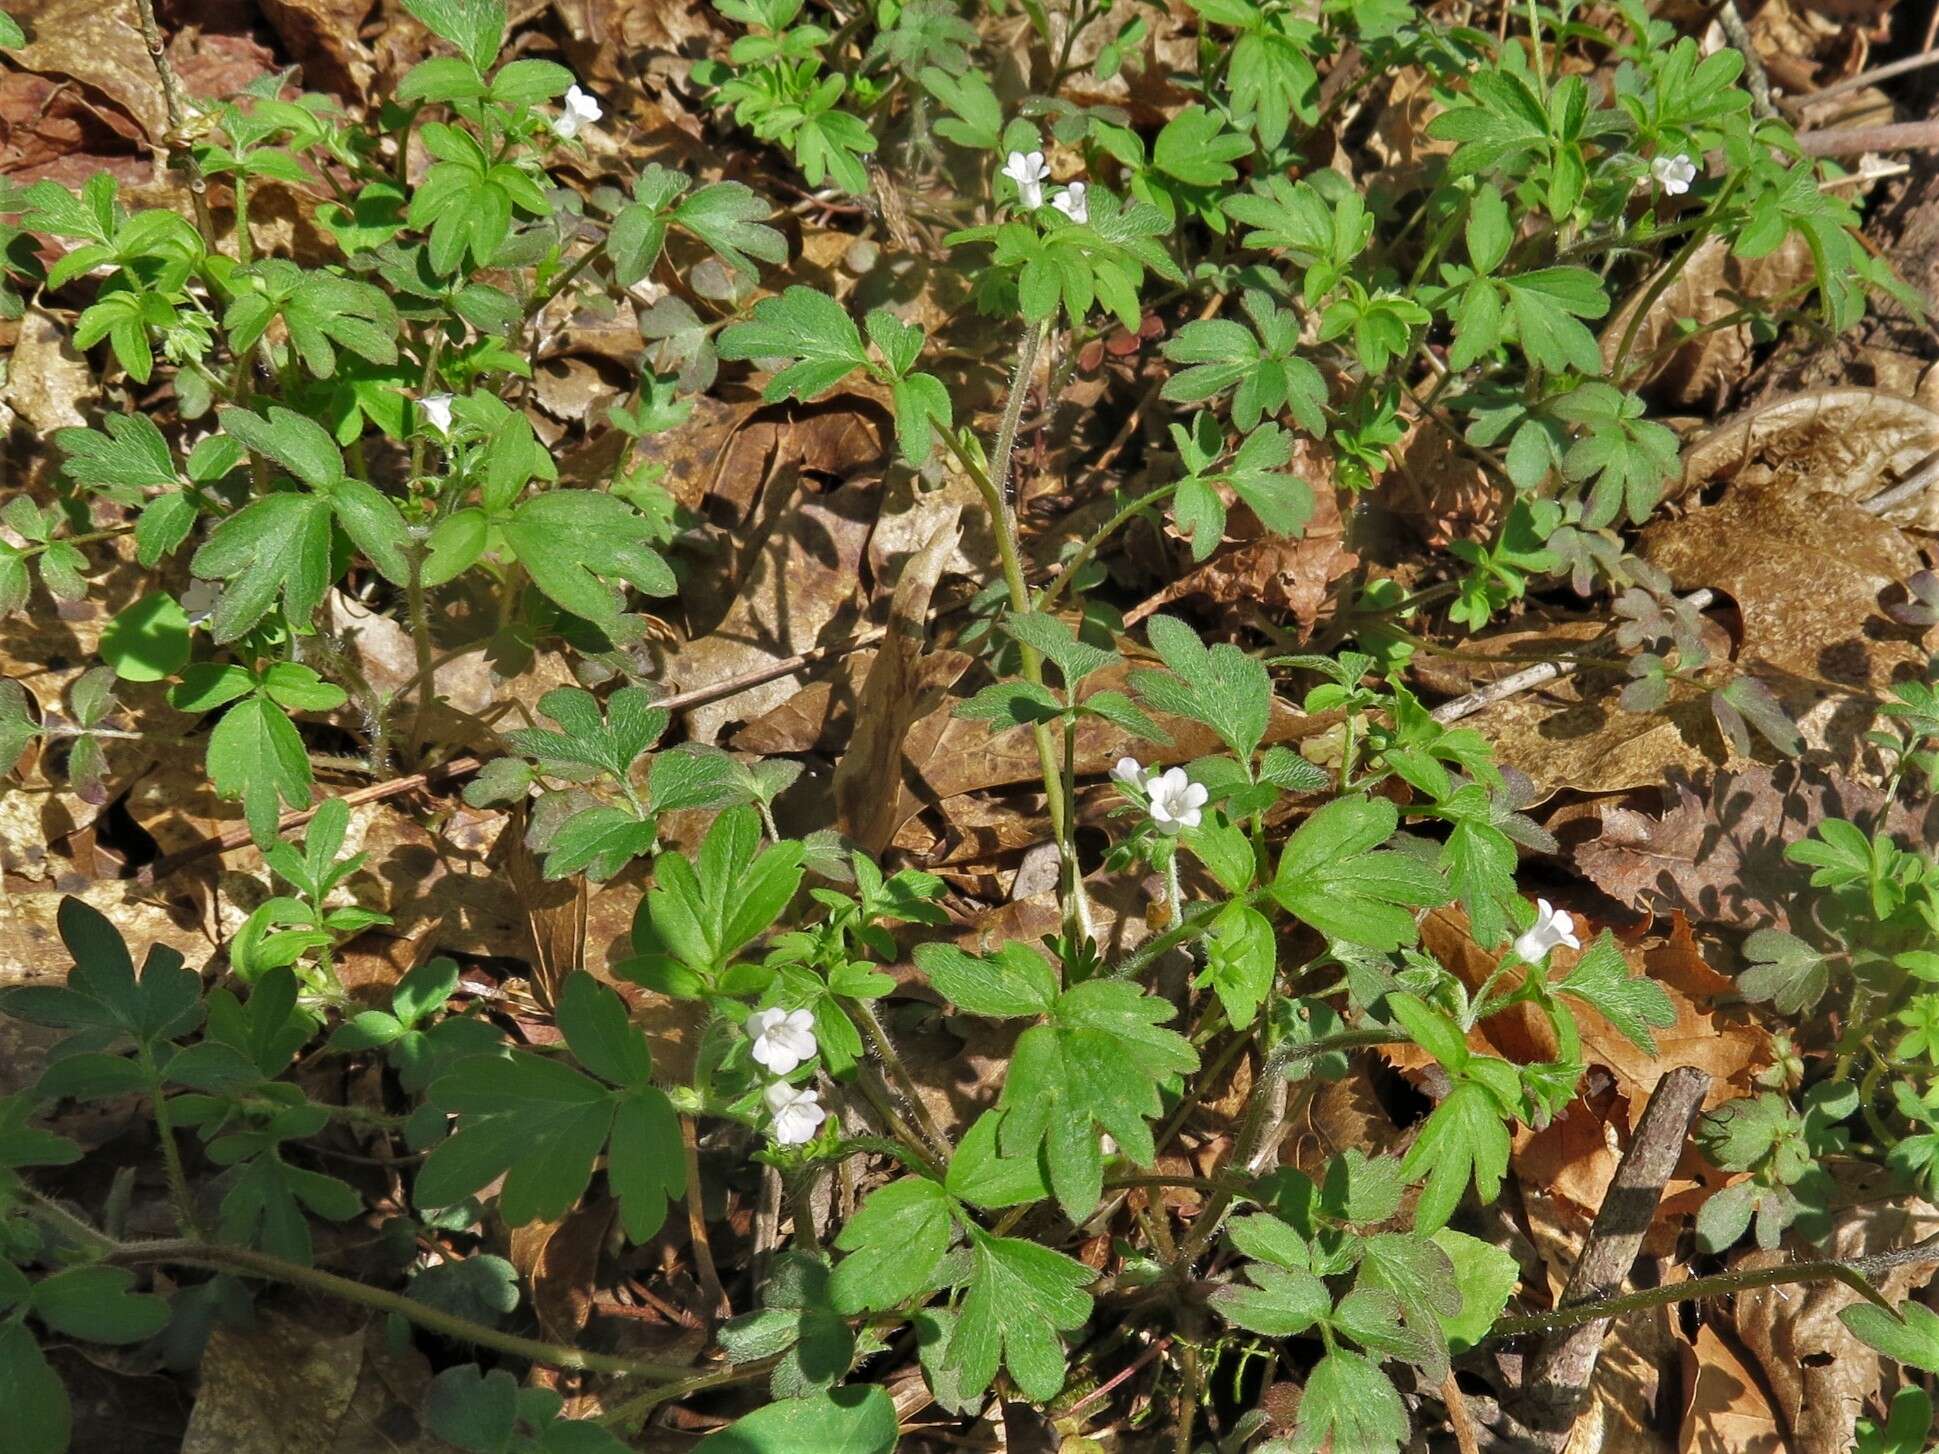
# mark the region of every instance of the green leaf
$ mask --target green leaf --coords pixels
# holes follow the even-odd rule
[[[207,748],[207,768],[217,793],[224,798],[241,798],[253,840],[263,846],[275,840],[282,802],[297,810],[309,806],[313,780],[306,748],[289,717],[265,696],[255,695],[240,702],[226,713],[210,735]]]
[[[949,1197],[942,1187],[925,1177],[907,1177],[877,1189],[857,1210],[834,1241],[837,1248],[848,1254],[832,1273],[831,1294],[835,1309],[850,1314],[891,1308],[930,1288],[949,1245],[952,1226]]]
[[[822,1394],[772,1403],[713,1433],[694,1446],[695,1454],[801,1454],[811,1450],[818,1454],[892,1454],[897,1445],[899,1426],[894,1402],[880,1384],[839,1388]]]
[[[6,1409],[11,1439],[20,1454],[67,1454],[72,1434],[72,1414],[66,1390],[60,1378],[46,1360],[31,1332],[17,1322],[0,1323],[0,1408]],[[0,44],[19,44],[0,36]]]
[[[1263,663],[1225,642],[1207,649],[1190,627],[1172,617],[1155,615],[1147,626],[1150,641],[1172,675],[1150,670],[1133,671],[1130,682],[1148,706],[1197,721],[1213,729],[1241,761],[1249,763],[1270,722],[1272,693],[1270,680]]]
[[[980,1393],[993,1381],[1000,1361],[1024,1395],[1040,1403],[1055,1397],[1064,1384],[1065,1354],[1057,1334],[1081,1327],[1089,1318],[1093,1300],[1080,1290],[1097,1275],[1080,1263],[1053,1250],[1028,1241],[994,1236],[972,1227],[973,1272],[945,1356],[945,1366],[958,1372],[964,1393]]]
[[[950,1194],[984,1209],[1004,1208],[1042,1200],[1050,1195],[1041,1160],[1032,1148],[1031,1154],[1010,1156],[1001,1154],[998,1144],[998,1129],[1003,1116],[998,1110],[984,1112],[960,1141],[947,1169],[945,1185]]]
[[[329,487],[344,476],[341,452],[330,435],[310,418],[282,406],[271,405],[267,417],[239,408],[223,408],[217,412],[223,429],[251,450],[277,463],[303,483],[318,489]]]
[[[1308,1377],[1299,1406],[1295,1431],[1287,1446],[1298,1454],[1316,1454],[1325,1447],[1357,1454],[1387,1454],[1399,1448],[1410,1432],[1406,1411],[1395,1386],[1373,1360],[1350,1350],[1334,1348],[1323,1357]]]
[[[188,661],[191,651],[190,628],[186,613],[174,597],[163,591],[146,595],[120,612],[102,629],[98,652],[120,680],[139,682],[161,681],[175,675]]]
[[[260,623],[281,594],[285,613],[298,630],[307,631],[334,574],[331,553],[331,509],[327,499],[307,494],[282,493],[265,495],[219,523],[192,559],[191,568],[198,577],[226,581],[209,625],[217,645],[233,641]]]
[[[452,45],[481,73],[490,69],[503,43],[506,29],[506,11],[504,0],[405,0],[405,8],[431,32]]]
[[[52,1274],[34,1284],[31,1304],[36,1315],[55,1331],[91,1342],[120,1345],[139,1342],[158,1333],[168,1320],[169,1308],[165,1298],[131,1292],[136,1277],[127,1269],[95,1265],[76,1267]]]
[[[1772,927],[1754,931],[1743,943],[1743,953],[1750,966],[1737,977],[1740,990],[1747,999],[1771,1002],[1781,1015],[1797,1015],[1811,1009],[1821,999],[1829,983],[1829,969],[1824,955],[1800,938]]]
[[[624,582],[650,595],[674,595],[678,585],[670,569],[651,544],[656,530],[652,522],[614,496],[590,490],[565,489],[529,498],[500,526],[506,542],[542,592],[563,609],[612,632],[621,628],[621,601],[616,600],[615,583]]]
[[[615,991],[581,969],[568,976],[556,1005],[555,1019],[568,1047],[586,1070],[616,1086],[629,1089],[651,1083],[652,1057],[644,1035],[632,1022],[625,1003]]]
[[[930,66],[920,72],[921,85],[952,114],[935,121],[934,130],[945,139],[972,150],[995,151],[999,148],[1003,126],[1002,106],[988,80],[972,69],[961,76],[952,76],[938,67]]]
[[[1403,1160],[1402,1171],[1409,1179],[1427,1175],[1416,1209],[1415,1230],[1430,1234],[1446,1225],[1471,1179],[1484,1202],[1492,1201],[1498,1193],[1508,1162],[1510,1139],[1497,1104],[1485,1086],[1472,1081],[1458,1082],[1421,1128]]]
[[[1520,1272],[1514,1258],[1507,1250],[1467,1234],[1445,1227],[1434,1233],[1432,1240],[1449,1257],[1460,1296],[1459,1310],[1438,1315],[1452,1352],[1459,1353],[1478,1345],[1485,1339],[1518,1285]]]
[[[1316,811],[1286,843],[1270,893],[1283,908],[1329,936],[1388,952],[1417,939],[1413,909],[1447,902],[1448,890],[1431,866],[1407,854],[1377,848],[1395,832],[1399,814],[1386,798],[1340,798]]]
[[[1246,1265],[1244,1272],[1251,1285],[1232,1283],[1217,1289],[1211,1296],[1212,1307],[1233,1325],[1273,1338],[1298,1336],[1329,1317],[1333,1300],[1324,1282],[1310,1271],[1255,1262]]]
[[[774,360],[786,363],[769,381],[762,395],[769,403],[789,397],[810,401],[829,390],[856,369],[868,365],[860,331],[840,304],[824,293],[801,285],[792,285],[779,296],[764,299],[755,305],[751,321],[731,325],[721,333],[717,346],[721,358]]]
[[[1270,922],[1257,910],[1242,902],[1230,902],[1217,914],[1205,941],[1207,967],[1197,982],[1213,987],[1232,1027],[1242,1030],[1249,1026],[1272,987],[1277,962],[1275,939]]]
[[[971,1013],[997,1018],[1041,1015],[1049,1012],[1059,992],[1055,972],[1039,951],[1024,942],[1010,942],[988,957],[972,955],[950,943],[919,944],[914,951],[915,962],[944,997]]]
[[[1869,1302],[1856,1302],[1840,1310],[1839,1317],[1849,1331],[1863,1343],[1899,1363],[1929,1373],[1939,1373],[1939,1314],[1916,1301],[1908,1300],[1897,1309],[1896,1316]]]
[[[1254,144],[1244,135],[1225,131],[1223,118],[1194,103],[1175,114],[1160,131],[1153,145],[1153,165],[1160,171],[1192,186],[1216,187],[1237,177],[1237,170],[1229,163],[1252,154]]]
[[[431,1085],[430,1098],[440,1109],[459,1115],[458,1130],[433,1150],[418,1174],[413,1196],[421,1209],[450,1206],[504,1175],[498,1208],[509,1225],[561,1218],[585,1191],[595,1158],[604,1148],[615,1118],[615,1099],[604,1087],[562,1062],[523,1052],[462,1059]]]
[[[593,882],[603,882],[621,871],[629,862],[650,852],[657,838],[657,824],[652,818],[642,819],[627,809],[614,806],[594,806],[574,815],[559,826],[547,845],[544,874],[551,881],[582,872]]]
[[[1647,976],[1629,974],[1628,963],[1606,929],[1565,978],[1555,984],[1555,992],[1578,1000],[1601,1014],[1629,1041],[1650,1056],[1657,1052],[1650,1028],[1666,1029],[1676,1023],[1675,1009],[1665,989]]]
[[[682,200],[672,213],[673,222],[699,239],[736,270],[751,276],[756,273],[750,257],[775,265],[787,262],[788,245],[784,234],[764,221],[773,212],[770,202],[739,182],[723,181],[704,186]]]
[[[64,457],[60,468],[63,476],[85,487],[139,490],[173,487],[179,482],[174,457],[161,431],[146,414],[109,413],[102,418],[104,433],[84,428],[65,428],[54,431],[53,441]]]

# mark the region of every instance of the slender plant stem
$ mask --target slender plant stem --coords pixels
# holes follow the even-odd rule
[[[430,633],[426,593],[422,578],[425,550],[419,545],[411,550],[407,591],[407,609],[416,658],[415,698],[409,742],[411,762],[415,762],[421,749],[435,673],[433,644]]]
[[[1090,536],[1037,597],[1036,609],[1047,612],[1071,584],[1077,573],[1094,558],[1100,548],[1118,529],[1143,512],[1176,492],[1178,485],[1174,482],[1149,492],[1121,508]]]
[[[535,293],[526,305],[523,316],[528,321],[534,317],[567,288],[604,249],[603,242],[594,242],[557,275],[549,285]]]
[[[698,1157],[697,1129],[693,1116],[681,1116],[683,1160],[687,1185],[685,1197],[690,1243],[693,1251],[698,1282],[703,1293],[712,1303],[714,1317],[723,1318],[731,1315],[731,1302],[720,1280],[705,1222],[703,1189]]]
[[[167,1098],[161,1092],[159,1071],[149,1050],[144,1046],[139,1060],[149,1076],[152,1113],[163,1155],[165,1171],[178,1222],[185,1233],[197,1238],[204,1235],[197,1217]]]
[[[906,1101],[932,1153],[940,1153],[945,1160],[953,1153],[953,1143],[930,1111],[922,1097],[917,1083],[896,1050],[885,1028],[869,1003],[862,1000],[842,1000],[868,1041],[870,1047]]]
[[[169,133],[166,142],[169,166],[180,168],[186,175],[199,231],[206,249],[213,254],[218,244],[207,194],[207,182],[191,149],[182,143],[186,133],[186,118],[179,81],[167,57],[164,39],[156,15],[153,0],[135,0],[144,42],[161,85]]]
[[[239,173],[233,179],[234,218],[233,231],[238,263],[246,266],[252,259],[252,243],[248,227],[248,182],[245,176]]]
[[[1766,1286],[1837,1281],[1853,1287],[1869,1300],[1879,1301],[1870,1279],[1901,1266],[1939,1264],[1939,1236],[1906,1247],[1845,1261],[1826,1259],[1799,1261],[1775,1266],[1726,1272],[1623,1294],[1596,1302],[1575,1304],[1546,1312],[1500,1319],[1489,1332],[1489,1340],[1520,1337],[1676,1303],[1726,1295]]]
[[[252,1250],[185,1239],[121,1244],[109,1260],[119,1264],[169,1263],[240,1273],[297,1286],[402,1317],[440,1335],[526,1358],[541,1365],[584,1371],[676,1380],[691,1371],[678,1365],[620,1355],[605,1354],[500,1332],[413,1298]]]

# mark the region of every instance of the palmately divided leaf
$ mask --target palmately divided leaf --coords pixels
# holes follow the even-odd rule
[[[1056,1396],[1065,1380],[1065,1353],[1057,1334],[1081,1327],[1089,1318],[1093,1300],[1080,1290],[1097,1276],[1090,1268],[1045,1246],[972,1229],[973,1271],[944,1360],[960,1376],[963,1393],[979,1393],[991,1384],[1001,1361],[1025,1396],[1042,1403]]]

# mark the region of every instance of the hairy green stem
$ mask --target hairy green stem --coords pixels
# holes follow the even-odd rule
[[[1817,1259],[1716,1274],[1537,1313],[1498,1320],[1488,1334],[1490,1340],[1518,1337],[1569,1327],[1675,1303],[1728,1295],[1758,1287],[1836,1281],[1851,1286],[1870,1301],[1880,1301],[1870,1279],[1901,1266],[1939,1264],[1939,1235],[1913,1245],[1851,1260]]]
[[[257,1277],[314,1291],[402,1318],[443,1336],[527,1359],[538,1364],[572,1370],[652,1378],[657,1380],[680,1379],[692,1370],[681,1366],[622,1355],[599,1353],[505,1333],[448,1312],[426,1302],[254,1250],[187,1239],[118,1243],[106,1259],[118,1265],[170,1264]]]
[[[883,1066],[908,1105],[932,1154],[939,1154],[946,1160],[953,1152],[953,1143],[931,1112],[921,1096],[919,1086],[895,1049],[885,1028],[869,1003],[862,1000],[843,1000],[842,1003],[869,1043],[870,1049]]]

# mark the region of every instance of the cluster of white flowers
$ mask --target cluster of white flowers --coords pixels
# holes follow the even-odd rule
[[[1209,798],[1208,788],[1192,780],[1183,768],[1177,767],[1149,773],[1134,757],[1127,756],[1120,759],[1112,770],[1112,776],[1123,785],[1144,795],[1147,811],[1153,822],[1163,831],[1174,834],[1183,828],[1198,828],[1202,820],[1202,810]]]
[[[1680,153],[1673,156],[1658,156],[1650,162],[1650,175],[1667,196],[1678,196],[1688,192],[1698,175],[1698,166],[1687,154]]]
[[[1023,152],[1014,150],[1008,154],[1002,173],[1016,184],[1022,205],[1028,210],[1036,210],[1044,204],[1044,185],[1051,175],[1042,151]],[[1075,222],[1087,224],[1089,215],[1086,183],[1078,181],[1059,191],[1051,200],[1051,205]]]
[[[1582,945],[1575,931],[1574,920],[1568,912],[1557,910],[1545,899],[1538,898],[1538,913],[1534,924],[1513,942],[1513,953],[1531,965],[1542,965],[1552,950],[1560,945],[1579,951]]]
[[[599,121],[604,113],[596,98],[582,90],[577,84],[572,84],[564,96],[562,114],[552,121],[551,128],[555,136],[561,140],[573,140],[584,125]]]
[[[817,1044],[813,1031],[813,1013],[807,1009],[785,1010],[778,1007],[753,1012],[745,1022],[745,1030],[753,1041],[751,1053],[755,1062],[777,1077],[786,1077],[817,1053]],[[763,1097],[773,1117],[772,1132],[778,1145],[803,1145],[814,1137],[828,1114],[819,1104],[817,1091],[811,1086],[794,1086],[779,1078],[766,1087]]]

